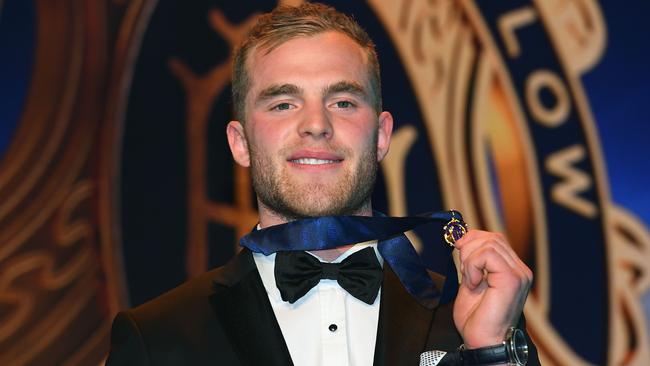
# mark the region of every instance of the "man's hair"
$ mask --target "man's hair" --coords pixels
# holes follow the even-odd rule
[[[267,54],[284,43],[295,38],[313,36],[317,34],[329,31],[338,31],[348,36],[365,50],[367,57],[371,104],[378,114],[382,108],[379,62],[375,51],[375,45],[362,27],[349,16],[339,12],[333,8],[319,3],[306,3],[297,7],[289,6],[281,6],[276,8],[271,12],[260,16],[256,25],[252,28],[247,37],[235,52],[232,81],[232,95],[236,120],[245,121],[245,101],[251,82],[251,77],[247,69],[247,61],[251,53],[256,50],[264,49]]]

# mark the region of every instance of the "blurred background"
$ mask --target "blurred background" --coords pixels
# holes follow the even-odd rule
[[[237,251],[237,239],[256,224],[256,208],[247,170],[237,167],[230,157],[224,131],[232,116],[230,96],[230,54],[259,14],[281,4],[297,4],[302,1],[58,0],[0,0],[0,365],[100,365],[105,361],[112,318],[119,310],[140,304],[208,269],[223,264]],[[524,312],[545,365],[650,365],[650,209],[648,147],[650,140],[650,53],[648,49],[650,3],[645,1],[545,0],[392,0],[344,1],[324,1],[356,17],[376,42],[382,69],[384,106],[397,120],[390,153],[383,163],[373,197],[375,208],[396,216],[453,208],[462,211],[471,227],[504,232],[517,252],[535,272],[535,283]],[[416,248],[431,267],[441,265],[430,249],[440,234],[424,227],[410,235]]]

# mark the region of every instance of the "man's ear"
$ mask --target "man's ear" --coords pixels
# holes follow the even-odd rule
[[[227,126],[226,131],[228,142],[234,160],[240,165],[244,167],[250,167],[250,155],[243,125],[238,121],[230,121]]]
[[[378,127],[377,150],[377,157],[378,161],[382,161],[382,160],[386,155],[388,153],[392,134],[393,124],[393,117],[389,112],[385,111],[379,114],[378,121]]]

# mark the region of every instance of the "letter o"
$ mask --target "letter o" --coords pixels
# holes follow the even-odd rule
[[[534,119],[547,127],[557,127],[565,121],[570,111],[570,102],[569,95],[562,80],[555,74],[548,70],[537,70],[530,75],[526,81],[525,92],[526,102]],[[549,108],[544,105],[539,98],[541,88],[548,88],[555,97],[556,101],[555,105]]]

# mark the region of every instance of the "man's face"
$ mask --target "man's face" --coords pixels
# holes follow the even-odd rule
[[[371,104],[365,51],[350,38],[338,32],[327,32],[313,36],[297,38],[286,42],[269,53],[257,50],[252,52],[248,65],[251,83],[246,99],[246,121],[244,125],[234,121],[229,124],[228,135],[234,158],[244,166],[250,165],[254,186],[260,205],[260,215],[266,209],[284,221],[309,216],[356,214],[368,214],[370,210],[370,196],[374,183],[378,162],[387,153],[392,126],[392,117],[385,111],[378,116]]]

